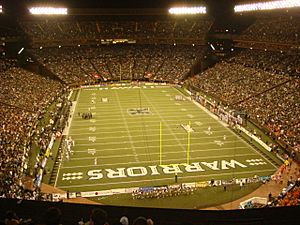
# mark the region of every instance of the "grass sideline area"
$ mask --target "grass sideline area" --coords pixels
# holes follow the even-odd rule
[[[55,186],[70,192],[95,192],[113,189],[117,190],[136,187],[149,187],[175,184],[175,173],[178,173],[178,183],[183,183],[230,179],[272,175],[278,169],[275,165],[227,127],[189,99],[180,91],[173,87],[167,86],[128,86],[112,86],[92,88],[84,88],[79,91],[76,108],[70,127],[69,134],[75,142],[74,153],[69,159],[63,158],[59,169],[57,182]],[[102,198],[98,197],[105,203],[132,205],[137,204],[131,202],[128,195],[117,195]],[[255,190],[256,185],[249,185],[247,193],[237,192],[221,198],[212,204],[223,203]],[[92,119],[82,119],[79,114],[90,112],[94,115]],[[182,196],[188,198],[203,198],[203,191],[190,196]],[[195,199],[189,199],[194,203],[191,208],[198,207]],[[183,97],[177,100],[178,95]],[[172,199],[169,206],[174,203]]]
[[[192,195],[181,195],[168,198],[152,199],[135,199],[133,200],[131,194],[124,194],[109,196],[98,197],[88,198],[94,201],[107,205],[121,206],[142,207],[164,208],[195,209],[201,209],[213,206],[224,204],[233,201],[251,193],[257,189],[261,184],[259,183],[254,183],[243,186],[242,188],[238,185],[227,186],[226,192],[222,186],[214,187],[209,187],[196,189]]]

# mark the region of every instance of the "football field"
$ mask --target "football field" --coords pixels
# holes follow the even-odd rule
[[[263,176],[271,175],[276,171],[277,167],[209,113],[193,102],[176,88],[168,86],[148,86],[125,86],[86,88],[80,90],[77,100],[74,114],[70,125],[69,134],[75,143],[74,152],[69,158],[63,157],[59,169],[55,186],[64,190],[78,192],[140,187],[144,187],[175,184],[175,173],[178,178],[178,183],[185,183],[224,179],[253,177],[254,175]],[[83,119],[79,114],[92,112],[92,119]],[[182,95],[183,99],[175,99]]]

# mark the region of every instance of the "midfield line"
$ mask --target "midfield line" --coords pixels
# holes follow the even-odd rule
[[[135,154],[135,158],[137,162],[139,161],[138,158],[137,153],[135,149],[135,147],[133,143],[132,136],[130,134],[129,128],[127,122],[127,121],[123,113],[123,111],[122,107],[120,103],[120,99],[118,94],[117,91],[114,91],[114,92],[116,96],[119,108],[122,115],[122,118],[126,129],[128,134],[129,139],[132,149],[133,153]]]

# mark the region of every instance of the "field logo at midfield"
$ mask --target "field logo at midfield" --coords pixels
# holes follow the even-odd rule
[[[99,169],[89,170],[87,173],[87,178],[83,178],[81,179],[96,180],[106,178],[110,179],[121,178],[133,177],[152,176],[186,173],[200,173],[211,170],[214,171],[220,171],[238,168],[247,168],[252,166],[258,166],[266,164],[262,159],[248,159],[243,163],[242,163],[233,159],[231,160],[217,160],[210,162],[196,162],[189,164],[182,164],[162,165],[140,166],[130,167],[126,168],[104,169]],[[256,162],[255,164],[252,162]]]
[[[133,116],[138,115],[150,115],[151,113],[150,109],[148,108],[131,108],[127,110],[128,114]]]

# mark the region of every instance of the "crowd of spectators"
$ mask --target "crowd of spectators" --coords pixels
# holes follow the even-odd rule
[[[300,110],[299,104],[300,94],[300,81],[299,54],[292,55],[256,50],[245,50],[230,59],[217,64],[211,68],[190,80],[191,84],[202,90],[204,93],[208,93],[235,109],[247,112],[249,117],[257,121],[268,129],[271,136],[276,139],[288,144],[293,150],[300,151],[300,122],[299,118]]]
[[[33,134],[38,132],[36,130],[37,121],[42,118],[47,107],[63,93],[64,89],[62,84],[58,81],[43,77],[23,69],[17,66],[15,61],[3,59],[0,64],[1,65],[0,90],[0,119],[1,123],[0,142],[0,196],[5,197],[24,197],[28,194],[32,197],[32,193],[26,193],[25,192],[21,179],[27,168],[28,152],[33,141],[39,142],[41,148],[46,148],[47,142],[50,134],[46,132],[47,126],[33,139]]]
[[[161,45],[115,45],[88,47],[83,46],[40,49],[31,50],[32,54],[45,66],[62,80],[66,83],[93,83],[99,76],[103,80],[135,80],[149,78],[153,80],[170,81],[179,80],[188,73],[192,66],[196,61],[204,52],[204,48],[199,46]]]
[[[143,39],[155,39],[159,38],[167,40],[174,39],[203,39],[213,22],[213,20],[207,18],[197,19],[182,19],[174,20],[176,19],[154,20],[128,20],[118,21],[92,20],[81,20],[72,18],[72,20],[62,19],[53,19],[20,21],[20,25],[27,35],[29,36],[33,43],[37,42],[42,43],[52,42],[57,43],[65,41],[92,41],[104,39],[132,39],[136,40]]]
[[[66,216],[59,207],[50,207],[45,209],[43,213],[35,218],[22,218],[15,212],[11,210],[5,212],[5,216],[0,214],[0,224],[9,225],[35,225],[33,224],[42,225],[59,225],[63,224],[64,218],[72,215],[67,214]],[[154,221],[150,218],[144,217],[145,216],[140,216],[132,218],[132,219],[125,215],[112,217],[108,215],[107,211],[99,207],[97,207],[92,209],[89,215],[80,215],[83,217],[78,223],[80,225],[140,225],[154,225]],[[83,218],[87,218],[88,220],[85,222]]]
[[[237,38],[240,40],[266,42],[276,43],[291,44],[300,43],[300,20],[299,15],[292,15],[288,14],[279,16],[275,14],[273,15],[267,14],[269,15],[263,15],[257,16],[256,21],[244,32]]]

